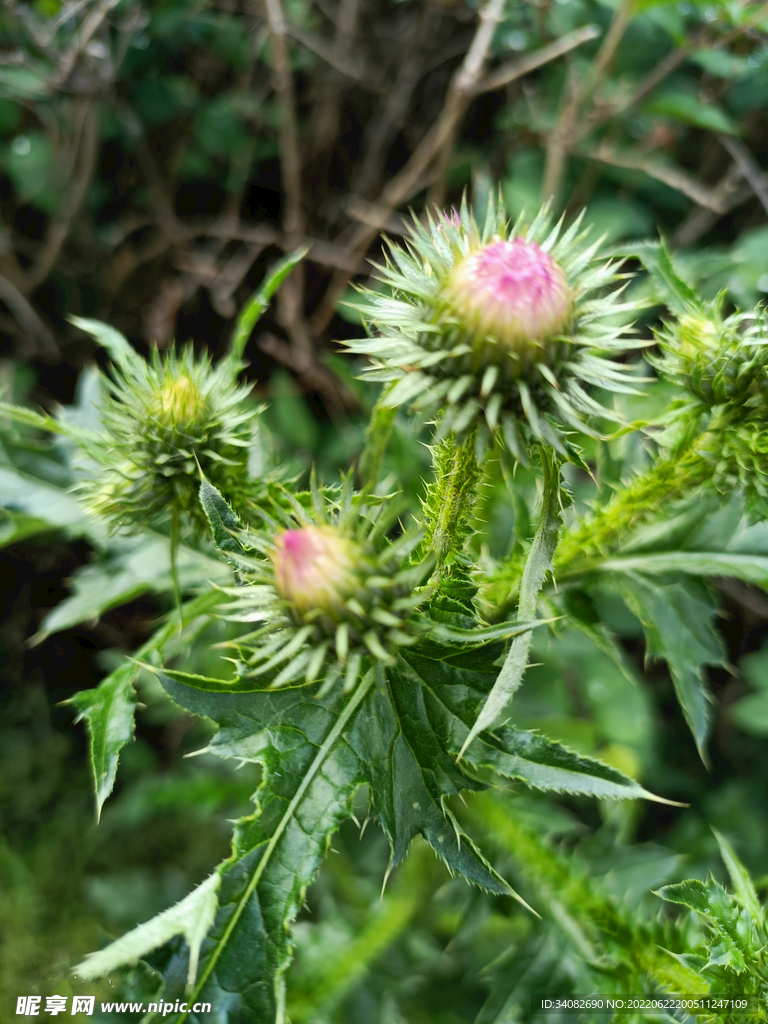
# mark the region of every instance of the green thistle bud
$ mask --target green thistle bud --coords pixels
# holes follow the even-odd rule
[[[432,593],[425,583],[435,562],[431,559],[413,564],[410,557],[424,536],[421,532],[406,535],[391,543],[385,538],[392,516],[382,504],[355,509],[348,485],[339,505],[326,505],[316,493],[313,516],[288,496],[294,515],[278,510],[283,524],[271,523],[270,531],[237,534],[244,548],[256,551],[262,557],[234,556],[247,584],[228,590],[235,600],[224,613],[234,621],[260,622],[264,624],[235,643],[245,676],[270,677],[271,686],[313,682],[322,676],[324,691],[341,680],[346,688],[352,688],[371,662],[393,663],[400,647],[413,645],[430,627],[419,609]]]
[[[752,313],[739,312],[722,317],[722,296],[707,307],[692,305],[674,321],[668,323],[656,334],[663,357],[650,360],[661,376],[683,388],[707,408],[729,404],[734,408],[752,408],[768,404],[768,359],[764,348],[768,337],[768,320],[763,310]]]
[[[149,364],[137,355],[113,370],[113,379],[105,379],[106,399],[101,411],[102,423],[110,438],[102,453],[95,453],[99,466],[82,489],[87,507],[121,527],[139,527],[166,516],[173,510],[185,515],[196,528],[205,528],[206,521],[198,500],[200,473],[225,494],[236,499],[244,493],[248,478],[248,457],[253,421],[259,410],[249,397],[249,388],[236,386],[232,362],[223,362],[214,368],[207,356],[197,359],[189,347],[179,354],[171,351],[165,358],[155,351]]]
[[[616,322],[634,306],[619,301],[622,287],[605,294],[605,289],[619,280],[617,264],[596,259],[600,241],[588,244],[578,221],[563,232],[561,223],[552,228],[545,209],[528,225],[521,219],[510,227],[502,203],[491,204],[482,233],[464,203],[460,213],[429,220],[429,229],[415,221],[405,249],[390,243],[385,267],[379,268],[379,279],[391,288],[391,296],[365,291],[366,305],[362,306],[372,337],[345,343],[351,351],[369,356],[373,364],[366,375],[389,384],[384,401],[389,406],[409,405],[433,414],[440,411],[438,438],[451,433],[463,438],[474,426],[478,457],[498,428],[515,457],[524,462],[526,446],[534,442],[549,444],[565,457],[575,457],[567,435],[575,430],[592,434],[589,417],[616,417],[587,394],[590,384],[609,391],[633,392],[624,379],[628,368],[610,358],[627,349],[626,326]]]

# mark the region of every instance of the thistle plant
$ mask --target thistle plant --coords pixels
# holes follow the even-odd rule
[[[371,337],[348,346],[371,360],[363,375],[384,383],[357,466],[338,483],[276,484],[270,465],[263,481],[248,477],[250,432],[259,410],[237,379],[245,339],[261,309],[300,255],[288,259],[242,315],[228,356],[216,368],[187,349],[145,362],[110,327],[79,321],[105,344],[116,364],[96,431],[6,405],[5,414],[24,426],[68,435],[85,455],[74,483],[90,514],[149,538],[170,512],[172,544],[182,532],[201,559],[195,598],[182,602],[134,659],[71,700],[90,728],[99,807],[114,783],[120,749],[131,736],[138,666],[155,674],[175,704],[216,724],[209,752],[262,767],[252,813],[236,822],[231,855],[185,900],[86,959],[75,972],[86,981],[148,957],[163,970],[173,1024],[205,1019],[193,1006],[209,1001],[222,1024],[284,1024],[293,923],[338,826],[348,818],[361,786],[390,846],[390,874],[418,835],[457,876],[531,910],[461,825],[453,797],[516,781],[546,793],[607,799],[656,799],[641,782],[590,750],[575,751],[520,722],[516,704],[535,642],[545,660],[561,637],[576,633],[623,676],[635,680],[639,672],[596,610],[606,597],[631,609],[644,631],[646,657],[664,659],[694,739],[704,759],[713,713],[705,681],[706,667],[726,663],[714,623],[719,607],[704,579],[729,574],[768,587],[768,563],[741,516],[764,480],[765,317],[755,310],[729,313],[692,297],[662,245],[638,250],[646,265],[670,290],[653,366],[676,390],[671,406],[620,437],[600,438],[602,422],[621,415],[587,394],[590,386],[620,398],[633,389],[621,352],[653,339],[630,342],[627,318],[635,308],[615,261],[601,258],[580,222],[552,225],[546,212],[510,226],[501,205],[492,206],[481,230],[465,203],[460,212],[415,225],[405,249],[393,246],[380,276],[392,293],[366,297]],[[396,492],[381,470],[399,407],[410,406],[433,420],[432,469],[418,505],[408,481]],[[509,483],[515,535],[509,554],[492,557],[483,517],[495,471],[491,449]],[[214,617],[229,623],[216,673],[205,676],[173,661]],[[632,967],[652,965],[658,987],[690,975],[643,946]],[[705,520],[714,508],[732,531],[718,549],[707,538]],[[662,891],[698,912],[699,888]],[[570,463],[586,464],[599,486],[577,475]],[[646,468],[620,458],[642,450]],[[525,460],[529,485],[511,474]],[[577,442],[591,435],[588,463]],[[157,952],[181,935],[187,946]]]

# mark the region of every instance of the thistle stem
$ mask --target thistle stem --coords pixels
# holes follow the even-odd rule
[[[452,555],[461,549],[473,530],[473,515],[484,470],[477,460],[475,453],[475,429],[473,428],[459,444],[451,435],[433,447],[434,480],[429,486],[423,505],[424,517],[427,531],[424,543],[424,552],[433,552],[436,558],[436,571],[440,573],[450,560]]]
[[[699,451],[692,451],[689,447],[684,453],[660,460],[648,471],[635,479],[592,517],[578,523],[564,536],[558,552],[557,563],[558,576],[574,571],[579,565],[614,549],[634,526],[638,525],[667,503],[682,497],[692,489],[702,484],[712,473],[712,463]]]
[[[365,445],[359,461],[359,477],[363,488],[373,489],[379,481],[384,457],[388,446],[397,411],[396,407],[390,407],[384,404],[389,390],[385,390],[374,407],[365,437]]]
[[[517,616],[518,622],[530,622],[535,617],[540,593],[547,573],[552,571],[562,517],[560,490],[560,465],[555,454],[551,449],[540,446],[543,481],[542,503],[537,529],[528,552],[521,580]],[[460,751],[459,759],[477,734],[495,723],[521,684],[528,660],[532,631],[528,630],[513,640],[503,666],[477,720],[470,731]]]
[[[180,518],[178,505],[175,500],[172,505],[171,513],[170,532],[170,564],[172,584],[177,613],[181,614],[181,592],[179,580],[178,565],[178,552],[180,532]]]

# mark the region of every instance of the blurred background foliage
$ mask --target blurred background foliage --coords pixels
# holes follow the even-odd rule
[[[457,0],[146,0],[5,0],[0,13],[0,334],[4,398],[48,409],[65,402],[84,423],[95,403],[94,346],[66,317],[89,316],[113,323],[142,351],[180,339],[221,354],[237,312],[279,255],[303,243],[310,252],[252,336],[246,350],[255,396],[270,400],[261,437],[267,457],[302,475],[313,462],[327,480],[355,459],[375,396],[333,343],[360,330],[350,284],[366,280],[381,230],[402,235],[403,216],[470,195],[480,211],[498,182],[513,215],[551,196],[568,217],[582,208],[610,244],[663,232],[692,284],[747,309],[768,294],[768,14],[764,3],[548,0],[488,4],[492,17],[478,20],[478,4]],[[530,1019],[529,994],[562,986],[562,992],[599,988],[599,970],[631,970],[622,960],[635,929],[662,928],[660,901],[648,891],[684,877],[725,876],[710,825],[728,835],[764,891],[768,884],[768,601],[736,580],[713,585],[727,647],[725,665],[708,671],[717,705],[709,768],[700,762],[663,667],[647,660],[640,624],[612,592],[598,611],[623,642],[626,672],[571,630],[543,639],[517,705],[518,723],[601,757],[687,808],[552,800],[516,792],[487,794],[455,810],[472,818],[497,866],[544,916],[540,920],[451,878],[418,844],[379,899],[388,850],[378,830],[343,827],[300,920],[291,1012],[295,1024],[509,1024]],[[206,746],[207,726],[177,709],[143,676],[136,740],[125,749],[115,793],[94,825],[84,732],[62,701],[99,680],[150,634],[154,619],[169,608],[168,577],[149,541],[103,537],[71,497],[67,447],[24,431],[7,436],[0,451],[3,501],[12,511],[0,522],[2,695],[0,889],[0,1004],[10,1007],[18,994],[69,992],[66,969],[84,954],[181,897],[227,852],[230,819],[245,812],[259,773],[188,753]],[[528,531],[534,479],[519,471],[513,502],[499,461],[480,509],[489,553],[503,556]],[[415,502],[428,461],[423,424],[398,419],[386,468]],[[626,438],[602,455],[626,475],[648,458],[639,442]],[[178,651],[187,671],[209,672],[207,633]],[[642,329],[654,321],[653,289],[638,280],[650,304]],[[192,562],[189,578],[206,579],[211,565]],[[147,991],[139,970],[122,992]],[[590,481],[574,479],[578,508]]]

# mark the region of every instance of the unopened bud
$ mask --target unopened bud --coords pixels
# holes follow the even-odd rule
[[[159,411],[158,419],[172,425],[180,425],[194,422],[202,418],[206,412],[204,399],[196,382],[187,375],[183,374],[177,377],[168,377],[163,383],[158,393]]]
[[[571,294],[564,272],[552,258],[535,243],[517,237],[507,241],[498,240],[480,248],[458,263],[451,273],[447,287],[447,298],[452,309],[477,335],[488,336],[508,350],[516,350],[530,342],[541,342],[563,331],[567,326],[572,310]]]
[[[306,526],[285,531],[276,538],[274,551],[271,556],[275,571],[275,582],[279,594],[303,614],[318,609],[330,613],[338,611],[345,597],[356,591],[356,568],[359,562],[357,545],[332,526]]]

